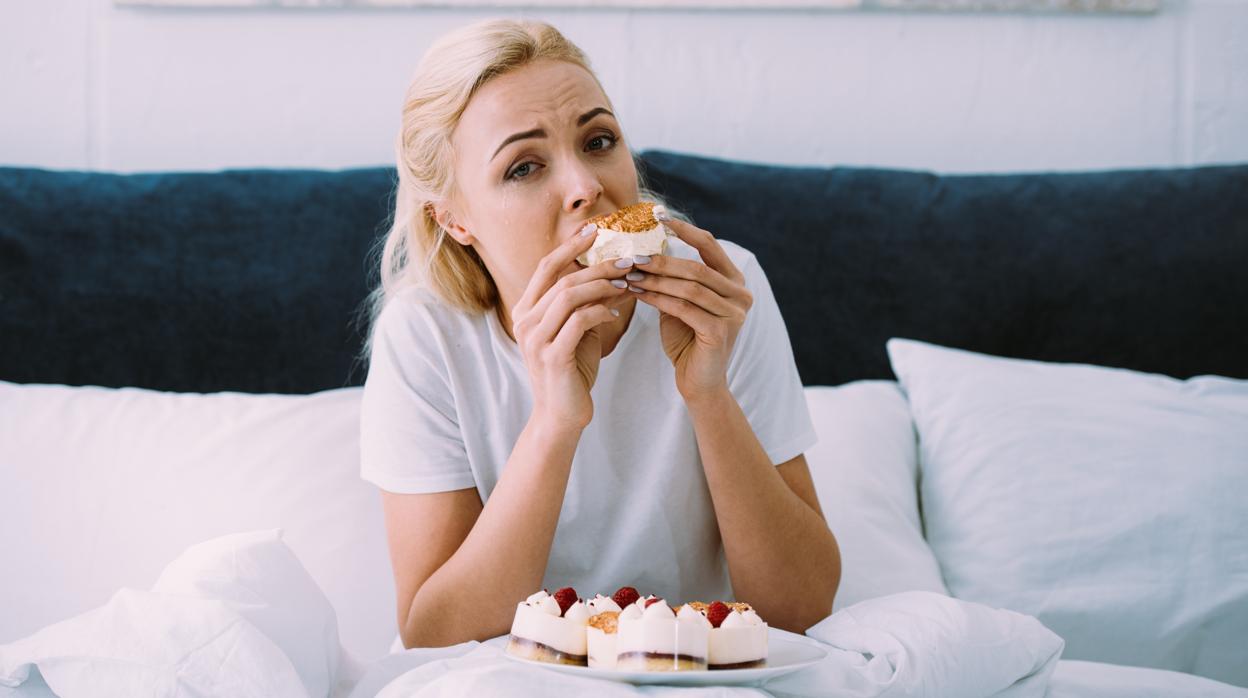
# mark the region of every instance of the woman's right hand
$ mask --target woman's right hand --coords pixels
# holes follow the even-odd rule
[[[534,399],[534,413],[558,428],[582,429],[590,423],[594,412],[590,392],[596,378],[601,357],[599,327],[617,320],[618,311],[611,308],[612,302],[629,293],[623,278],[633,266],[618,267],[613,259],[582,269],[573,260],[590,248],[597,235],[596,227],[589,235],[577,234],[542,259],[521,298],[512,310],[513,332],[529,373]]]

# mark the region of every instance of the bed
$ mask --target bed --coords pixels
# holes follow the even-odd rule
[[[760,685],[725,687],[714,695],[1248,695],[1248,517],[1235,495],[1248,489],[1248,273],[1248,167],[962,176],[855,168],[791,168],[649,151],[639,161],[650,184],[705,227],[756,252],[784,314],[821,442],[807,454],[823,508],[842,548],[845,570],[833,615],[807,634],[831,653],[825,665]],[[267,170],[129,175],[0,168],[0,528],[7,559],[0,594],[0,696],[97,695],[106,686],[146,686],[158,694],[305,695],[636,694],[633,685],[581,681],[507,661],[494,641],[433,650],[396,646],[393,591],[377,492],[358,478],[360,304],[368,290],[368,252],[384,227],[394,177],[385,167],[338,171]]]

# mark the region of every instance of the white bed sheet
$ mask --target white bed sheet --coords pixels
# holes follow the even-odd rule
[[[0,647],[0,696],[49,697],[51,684],[62,698],[143,695],[182,697],[226,694],[235,698],[363,698],[426,698],[503,695],[512,697],[591,694],[598,698],[663,695],[816,697],[889,698],[1004,696],[1008,698],[1154,696],[1248,697],[1248,690],[1181,673],[1077,661],[1059,662],[1063,641],[1031,616],[971,603],[928,591],[910,591],[867,600],[836,612],[810,629],[803,641],[824,643],[829,657],[812,667],[751,687],[640,687],[559,673],[504,658],[501,638],[436,649],[408,650],[361,664],[342,648],[329,603],[275,529],[222,537],[191,547],[169,565],[151,591],[121,589],[107,605],[52,625],[27,638]]]
[[[1061,660],[1050,680],[1048,698],[1172,698],[1178,696],[1186,698],[1245,698],[1248,694],[1248,688],[1233,686],[1207,678],[1174,671],[1073,660]]]
[[[1082,661],[1059,660],[1049,682],[1045,698],[1198,698],[1247,698],[1248,689],[1178,672]],[[427,677],[453,682],[453,672],[463,670],[451,660],[493,663],[493,655],[481,649],[492,644],[501,651],[501,638],[483,643],[472,643],[434,650],[410,650],[390,655],[363,668],[359,677],[349,687],[344,685],[335,698],[373,698],[389,685],[395,694],[419,695],[420,679]],[[683,694],[703,696],[722,695],[774,696],[784,698],[799,695],[776,687],[761,689]],[[634,691],[602,682],[595,685],[594,698],[607,698],[615,693],[622,695],[655,695],[656,688]],[[836,686],[813,686],[814,695],[840,695]],[[531,685],[546,688],[551,687],[535,674]],[[17,694],[23,698],[46,698],[50,693]],[[563,675],[547,672],[551,681],[558,681]],[[483,654],[468,658],[475,651]]]
[[[1232,686],[1200,677],[1176,672],[1082,661],[1060,660],[1057,665],[1048,686],[1047,698],[1171,698],[1177,696],[1188,698],[1246,698],[1248,689]],[[469,645],[437,650],[412,650],[387,656],[360,669],[360,675],[353,684],[342,685],[332,698],[372,698],[387,685],[408,671],[434,660],[460,656],[471,650],[477,643]],[[15,689],[0,688],[0,698],[56,698],[39,676],[33,676],[32,680]],[[700,696],[714,695],[703,692]],[[781,696],[785,694],[762,693]]]

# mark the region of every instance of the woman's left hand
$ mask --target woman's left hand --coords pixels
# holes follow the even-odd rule
[[[753,299],[745,284],[744,276],[711,233],[683,221],[668,219],[662,222],[682,240],[697,249],[705,263],[664,255],[654,255],[649,263],[635,263],[634,269],[643,275],[639,281],[631,272],[629,282],[632,287],[642,289],[637,298],[660,311],[660,333],[665,352],[674,365],[677,388],[686,401],[727,389],[727,366],[737,337]]]

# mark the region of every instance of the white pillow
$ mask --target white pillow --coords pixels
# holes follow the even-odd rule
[[[890,381],[861,381],[838,387],[808,387],[804,393],[819,440],[806,454],[822,510],[838,542],[842,560],[842,576],[833,607],[835,611],[868,599],[905,591],[931,591],[947,595],[935,558],[922,536],[917,501],[917,442],[908,406],[896,382]]]
[[[166,568],[150,592],[123,587],[105,606],[48,626],[20,641],[0,647],[0,686],[50,687],[66,698],[103,695],[219,696],[328,696],[336,688],[340,651],[333,608],[288,547],[282,542],[279,530],[264,530],[221,537],[190,547]]]
[[[134,389],[0,383],[0,543],[8,561],[0,575],[0,644],[29,634],[43,626],[104,604],[119,587],[149,588],[166,563],[194,543],[230,533],[276,527],[334,605],[344,646],[363,661],[384,655],[396,627],[393,586],[378,492],[358,477],[360,388],[346,388],[307,395],[183,394]]]
[[[835,696],[926,696],[968,698],[983,696],[1042,696],[1062,653],[1063,641],[1034,618],[928,592],[906,592],[864,601],[831,616],[809,629],[806,634],[836,649],[831,660],[786,679],[767,683],[779,696],[800,685],[836,687]]]
[[[152,587],[153,592],[220,601],[259,630],[285,653],[310,696],[328,696],[335,684],[339,662],[339,640],[335,610],[289,547],[284,544],[280,528],[224,536],[191,546],[165,568]]]
[[[920,438],[921,498],[927,536],[953,595],[1034,615],[1066,640],[1065,657],[1177,670],[1248,686],[1248,499],[1248,381],[1206,376],[1183,381],[1119,369],[1005,359],[894,338],[887,344],[893,367],[907,394]]]

